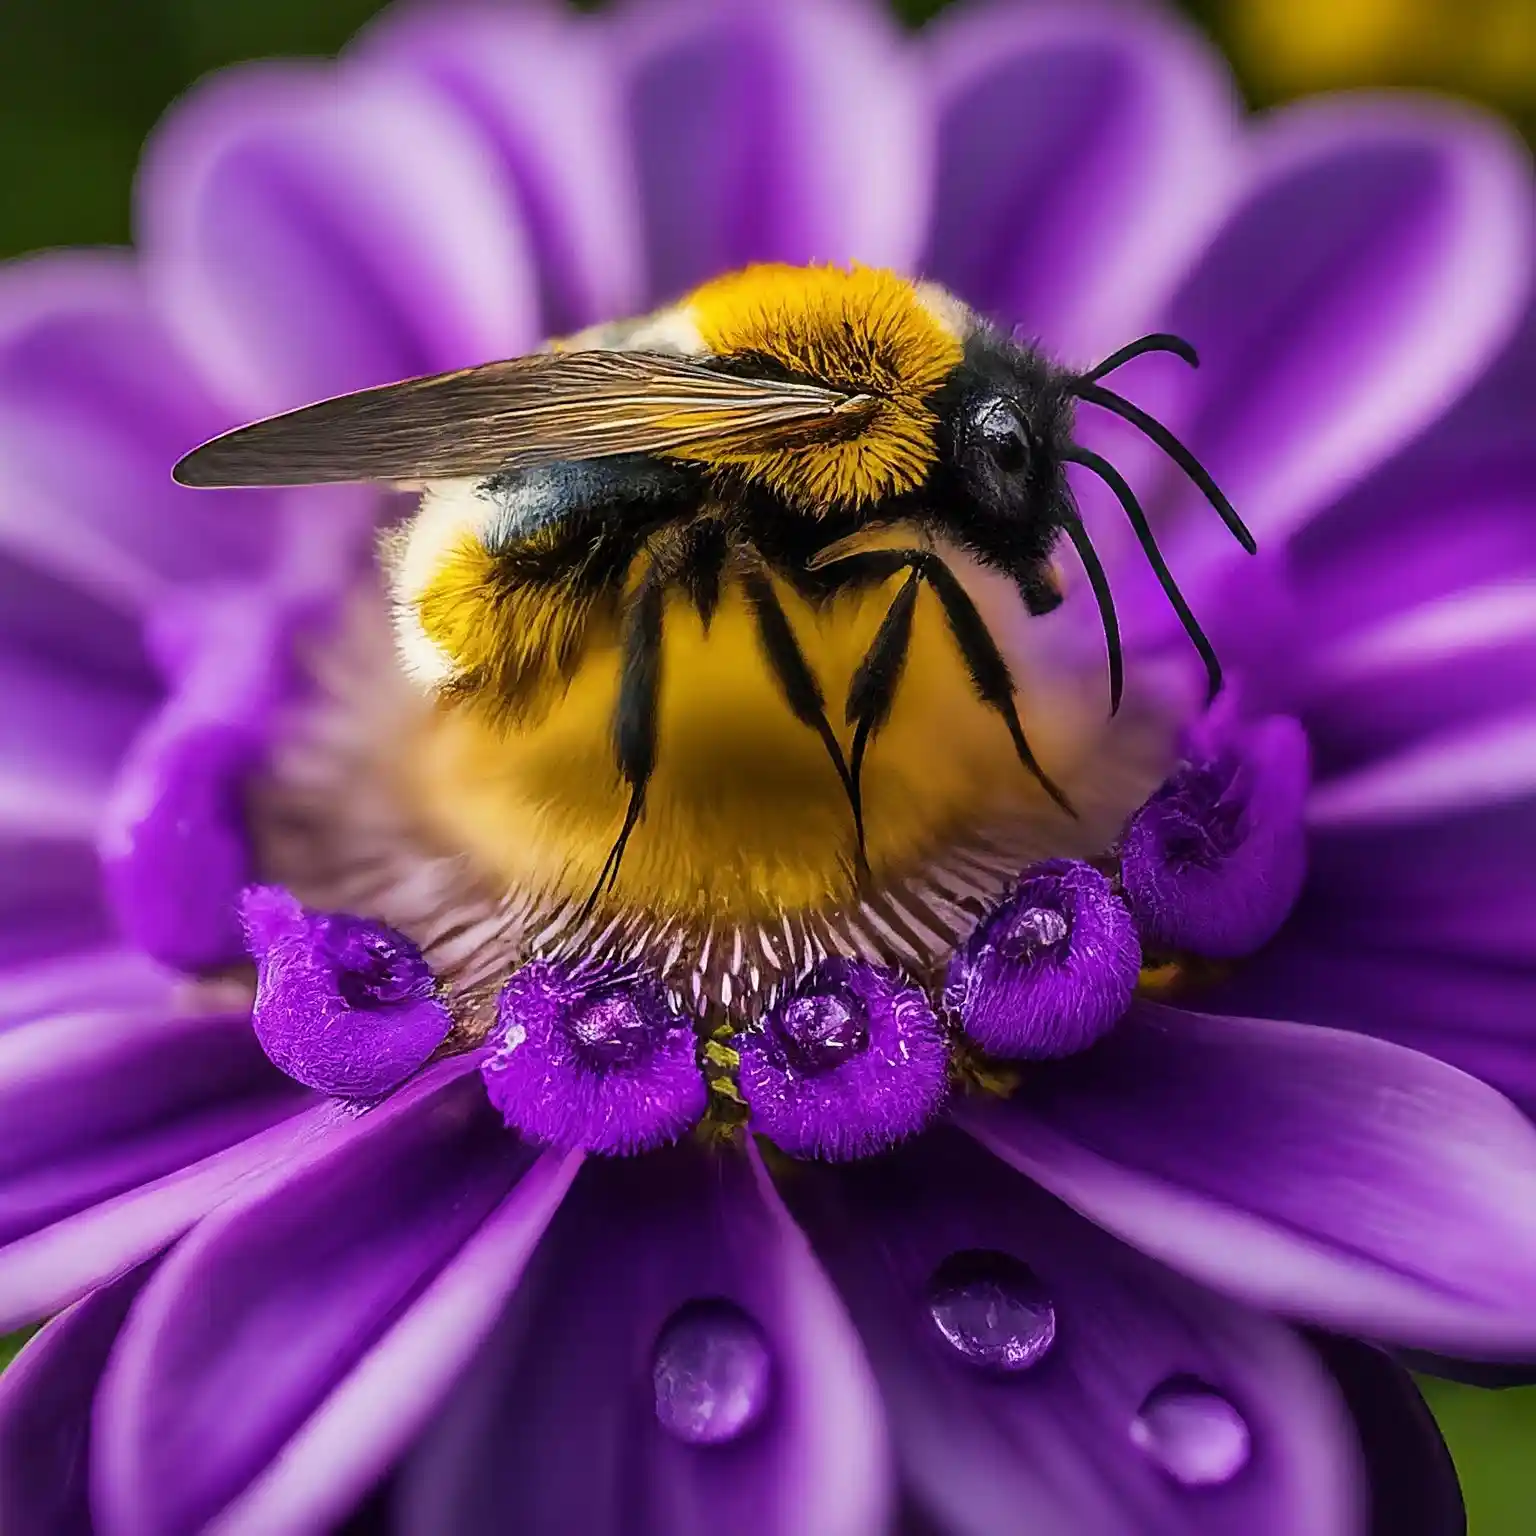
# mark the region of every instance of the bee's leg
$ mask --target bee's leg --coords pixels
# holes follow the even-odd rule
[[[868,743],[888,719],[909,653],[915,604],[921,578],[914,569],[892,602],[869,649],[855,673],[849,689],[845,719],[855,729],[848,761],[857,821],[862,825],[861,774]]]
[[[852,582],[908,567],[932,589],[940,602],[949,628],[969,672],[977,697],[1003,719],[1021,763],[1068,815],[1077,815],[1066,797],[1041,768],[1027,742],[1015,706],[1013,681],[1006,661],[967,591],[943,560],[927,549],[877,550],[853,555],[821,568],[823,576],[845,576]],[[848,708],[855,707],[851,688]]]
[[[581,915],[586,916],[604,891],[615,883],[627,844],[644,810],[646,792],[656,761],[663,608],[667,574],[654,557],[628,603],[623,622],[620,682],[614,725],[614,744],[617,767],[630,792],[622,828],[609,853]]]
[[[719,602],[723,573],[729,550],[729,541],[724,523],[713,517],[705,516],[677,530],[677,551],[673,561],[676,579],[697,613],[706,632]]]
[[[749,567],[742,575],[745,594],[753,613],[763,651],[784,697],[795,717],[819,735],[848,795],[855,822],[859,876],[864,874],[864,830],[856,790],[841,748],[826,717],[824,695],[802,651],[769,577],[761,568]]]

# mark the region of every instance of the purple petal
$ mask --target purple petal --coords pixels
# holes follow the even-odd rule
[[[305,1099],[264,1061],[244,1017],[178,1018],[158,1010],[138,1015],[100,1012],[42,1019],[0,1035],[0,1245],[11,1244],[101,1202],[191,1165],[295,1113]]]
[[[0,834],[0,967],[96,948],[110,941],[114,927],[100,895],[100,866],[90,843],[70,838],[32,837]]]
[[[0,834],[91,839],[117,763],[145,719],[145,699],[90,679],[71,676],[19,656],[0,657],[0,690],[7,706],[0,714]]]
[[[403,1473],[401,1523],[408,1532],[580,1531],[585,1536],[650,1532],[675,1536],[727,1530],[749,1536],[772,1532],[848,1536],[883,1529],[889,1496],[879,1403],[845,1314],[761,1170],[731,1148],[713,1156],[690,1146],[633,1160],[590,1162],[561,1210],[507,1315]],[[713,1430],[738,1429],[737,1438],[700,1444]],[[767,1347],[767,1373],[752,1341]]]
[[[1533,981],[1526,964],[1476,963],[1418,954],[1320,942],[1318,934],[1288,930],[1273,945],[1238,969],[1209,995],[1210,1005],[1232,1013],[1295,1019],[1372,1035],[1439,1059],[1492,1085],[1531,1114],[1536,1114],[1536,1052],[1532,1052]]]
[[[138,697],[147,710],[160,693],[160,682],[144,644],[141,622],[125,600],[113,602],[80,587],[70,573],[50,570],[41,556],[0,528],[0,656],[30,658],[44,670],[91,682],[104,682]]]
[[[211,1155],[69,1217],[0,1249],[0,1331],[47,1316],[168,1245],[234,1189],[266,1177],[317,1138],[331,1134],[344,1113],[329,1103],[302,1109]]]
[[[391,10],[359,40],[365,56],[395,63],[423,78],[494,149],[503,177],[518,202],[537,263],[544,330],[555,335],[639,310],[644,300],[637,197],[617,81],[598,29],[553,12],[463,5]]]
[[[1521,699],[1513,710],[1490,718],[1452,726],[1318,786],[1308,803],[1308,824],[1318,829],[1400,826],[1482,808],[1514,805],[1536,794],[1536,713]]]
[[[1141,953],[1132,920],[1103,874],[1081,861],[1053,860],[1033,866],[1009,896],[978,927],[950,962],[943,1001],[966,1034],[986,1051],[1003,1057],[1043,1059],[1069,1055],[1086,1048],[1115,1024],[1129,1006],[1140,969]]]
[[[227,423],[198,374],[152,312],[138,272],[126,254],[69,252],[9,265],[0,281],[0,528],[0,542],[57,577],[76,582],[107,606],[129,613],[140,610],[173,583],[261,565],[271,547],[270,499],[263,495],[235,498],[188,491],[172,484],[167,468],[192,446]]]
[[[926,208],[930,151],[908,59],[888,18],[866,0],[740,0],[723,7],[706,0],[668,0],[650,7],[635,7],[615,25],[627,67],[629,120],[634,135],[651,295],[669,300],[705,278],[758,261],[860,263],[909,270],[915,266]]]
[[[1018,323],[1071,363],[1088,364],[1148,328],[1148,314],[1197,249],[1236,171],[1234,100],[1221,63],[1192,34],[1164,17],[1095,6],[958,6],[928,34],[938,118],[938,165],[929,243],[921,269],[1006,324]]]
[[[1536,867],[1528,853],[1536,843],[1536,800],[1526,799],[1507,805],[1482,808],[1400,825],[1319,828],[1309,841],[1310,879],[1287,930],[1340,953],[1360,945],[1387,956],[1461,958],[1520,966],[1536,955]]]
[[[964,1107],[962,1122],[991,1149],[1112,1232],[1170,1264],[1256,1305],[1353,1333],[1469,1355],[1516,1355],[1536,1345],[1536,1130],[1509,1102],[1481,1083],[1429,1057],[1356,1034],[1276,1021],[1208,1016],[1142,1003],[1092,1053],[1034,1072],[1014,1099]]]
[[[485,1101],[470,1057],[441,1065],[294,1166],[283,1177],[209,1218],[169,1259],[134,1311],[105,1379],[96,1418],[95,1512],[104,1532],[195,1532],[224,1510],[229,1529],[323,1532],[356,1501],[427,1415],[496,1312],[559,1198],[570,1173],[506,1136]],[[232,1382],[239,1386],[240,1412],[227,1412]]]
[[[1531,275],[1532,187],[1525,154],[1497,122],[1450,103],[1382,97],[1302,104],[1277,114],[1256,135],[1249,181],[1229,218],[1164,314],[1164,323],[1197,345],[1203,363],[1177,416],[1184,437],[1263,542],[1288,535],[1443,411],[1489,363],[1522,317]],[[1230,543],[1198,495],[1181,486],[1178,505],[1199,525],[1199,543],[1227,551]]]
[[[1344,1395],[1361,1441],[1371,1493],[1371,1531],[1377,1536],[1467,1536],[1466,1516],[1454,1463],[1433,1417],[1409,1374],[1382,1350],[1354,1340],[1318,1334],[1310,1339]]]
[[[135,950],[111,945],[44,958],[30,952],[26,959],[0,968],[0,1033],[42,1017],[92,1010],[138,1012],[157,1007],[170,1010],[172,986],[166,974]]]
[[[958,1536],[1120,1536],[1345,1534],[1357,1531],[1358,1471],[1341,1403],[1307,1350],[1279,1324],[1206,1292],[1119,1244],[952,1132],[941,1130],[887,1158],[785,1186],[861,1332],[890,1414],[902,1477],[940,1529]],[[1043,1342],[1004,1356],[996,1345],[1027,1333]],[[976,1303],[968,1314],[952,1278],[964,1272]]]
[[[37,1536],[91,1536],[87,1477],[91,1404],[103,1369],[127,1310],[149,1276],[150,1266],[134,1271],[92,1293],[52,1320],[23,1350],[0,1378],[0,1529]]]
[[[324,395],[527,351],[538,337],[530,259],[518,212],[490,149],[428,89],[392,67],[357,61],[344,66],[256,65],[230,71],[197,88],[165,118],[147,147],[137,198],[147,280],[173,326],[245,416],[287,408]]]
[[[247,779],[264,758],[267,736],[286,676],[287,638],[283,614],[264,596],[224,592],[200,614],[201,623],[177,625],[181,676],[175,693],[141,733],[120,768],[100,838],[106,887],[123,932],[141,948],[168,966],[197,972],[238,962],[245,955],[237,912],[238,895],[250,878],[244,799]]]
[[[493,1326],[575,1171],[577,1155],[550,1155],[535,1161],[504,1200],[292,1438],[281,1455],[230,1508],[220,1525],[230,1531],[302,1533],[327,1531],[420,1433]],[[412,1383],[409,1393],[398,1390],[402,1380]]]
[[[1306,719],[1311,736],[1320,744],[1319,780],[1354,772],[1445,732],[1494,722],[1536,691],[1536,569],[1535,565],[1468,588],[1448,590],[1425,604],[1405,608],[1330,645],[1319,645],[1307,657]],[[1422,547],[1419,558],[1426,563],[1436,558],[1432,549]],[[1535,497],[1527,513],[1536,518]]]
[[[1536,567],[1536,531],[1529,514],[1536,477],[1536,447],[1529,430],[1529,402],[1536,397],[1536,306],[1529,306],[1513,341],[1442,419],[1299,532],[1289,548],[1291,578],[1303,594],[1313,636],[1322,639],[1366,626],[1404,607],[1418,605],[1445,592]]]

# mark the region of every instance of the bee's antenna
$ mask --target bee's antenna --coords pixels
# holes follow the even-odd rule
[[[1086,402],[1100,406],[1134,425],[1185,472],[1215,509],[1248,554],[1256,553],[1257,542],[1229,501],[1191,451],[1159,421],[1119,394],[1090,382],[1091,376],[1085,376],[1074,383],[1072,393]]]
[[[1070,510],[1065,520],[1065,529],[1083,564],[1098,605],[1105,636],[1108,662],[1111,716],[1119,712],[1123,690],[1123,659],[1120,628],[1111,588],[1106,573],[1079,515],[1075,510]]]
[[[1087,449],[1074,446],[1062,455],[1065,460],[1083,466],[1105,482],[1120,502],[1131,524],[1150,566],[1205,666],[1209,685],[1208,698],[1214,698],[1221,688],[1222,672],[1219,659],[1178,586],[1162,555],[1146,517],[1131,487],[1117,469],[1101,456]]]
[[[1177,356],[1194,368],[1200,367],[1198,353],[1189,342],[1174,334],[1161,332],[1148,334],[1121,347],[1078,378],[1082,382],[1093,383],[1136,357],[1155,352],[1170,353]]]

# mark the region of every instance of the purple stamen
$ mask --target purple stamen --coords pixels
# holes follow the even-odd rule
[[[481,1067],[489,1096],[509,1127],[539,1143],[608,1155],[640,1152],[675,1140],[703,1116],[708,1091],[696,1061],[696,1039],[688,1021],[678,1015],[653,977],[627,969],[591,966],[581,969],[540,961],[527,964],[508,981],[499,998],[495,1051]]]
[[[968,1037],[985,1051],[1002,1057],[1036,1059],[1069,1056],[1089,1047],[1118,1021],[1129,1006],[1140,966],[1140,951],[1132,919],[1101,872],[1084,863],[1057,859],[1032,867],[1014,891],[980,924],[950,963],[942,1001]]]
[[[940,1108],[947,1088],[947,1051],[939,1024],[924,993],[889,970],[836,958],[820,963],[770,1014],[761,1030],[737,1037],[740,1054],[739,1086],[750,1110],[750,1125],[791,1156],[846,1160],[872,1154],[920,1130]]]
[[[1147,946],[1220,958],[1245,956],[1263,945],[1281,925],[1299,893],[1305,870],[1303,808],[1308,782],[1306,734],[1294,719],[1276,716],[1249,727],[1230,727],[1217,738],[1203,742],[1131,819],[1121,846],[1123,890]]]
[[[433,974],[417,947],[404,935],[386,925],[346,914],[312,912],[282,888],[257,886],[245,891],[240,905],[249,951],[257,962],[258,978],[252,1025],[267,1056],[287,1075],[322,1092],[348,1098],[369,1098],[390,1090],[424,1064],[446,1036],[452,1021],[447,1009],[436,998]]]

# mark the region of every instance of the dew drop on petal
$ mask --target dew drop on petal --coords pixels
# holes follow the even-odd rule
[[[941,1336],[969,1364],[988,1371],[1014,1373],[1035,1365],[1050,1349],[1056,1334],[1056,1311],[1031,1269],[1005,1253],[981,1250],[965,1250],[952,1254],[939,1265],[928,1285],[929,1312]]]
[[[678,1439],[694,1445],[721,1444],[738,1438],[761,1418],[771,1393],[773,1364],[767,1341],[757,1323],[736,1305],[721,1298],[688,1302],[671,1316],[658,1337],[653,1365],[656,1416],[661,1425]]]
[[[1191,1377],[1175,1377],[1159,1386],[1147,1398],[1130,1426],[1131,1441],[1170,1477],[1186,1488],[1216,1486],[1229,1482],[1247,1464],[1251,1451],[1250,1431],[1244,1419],[1225,1397]]]

